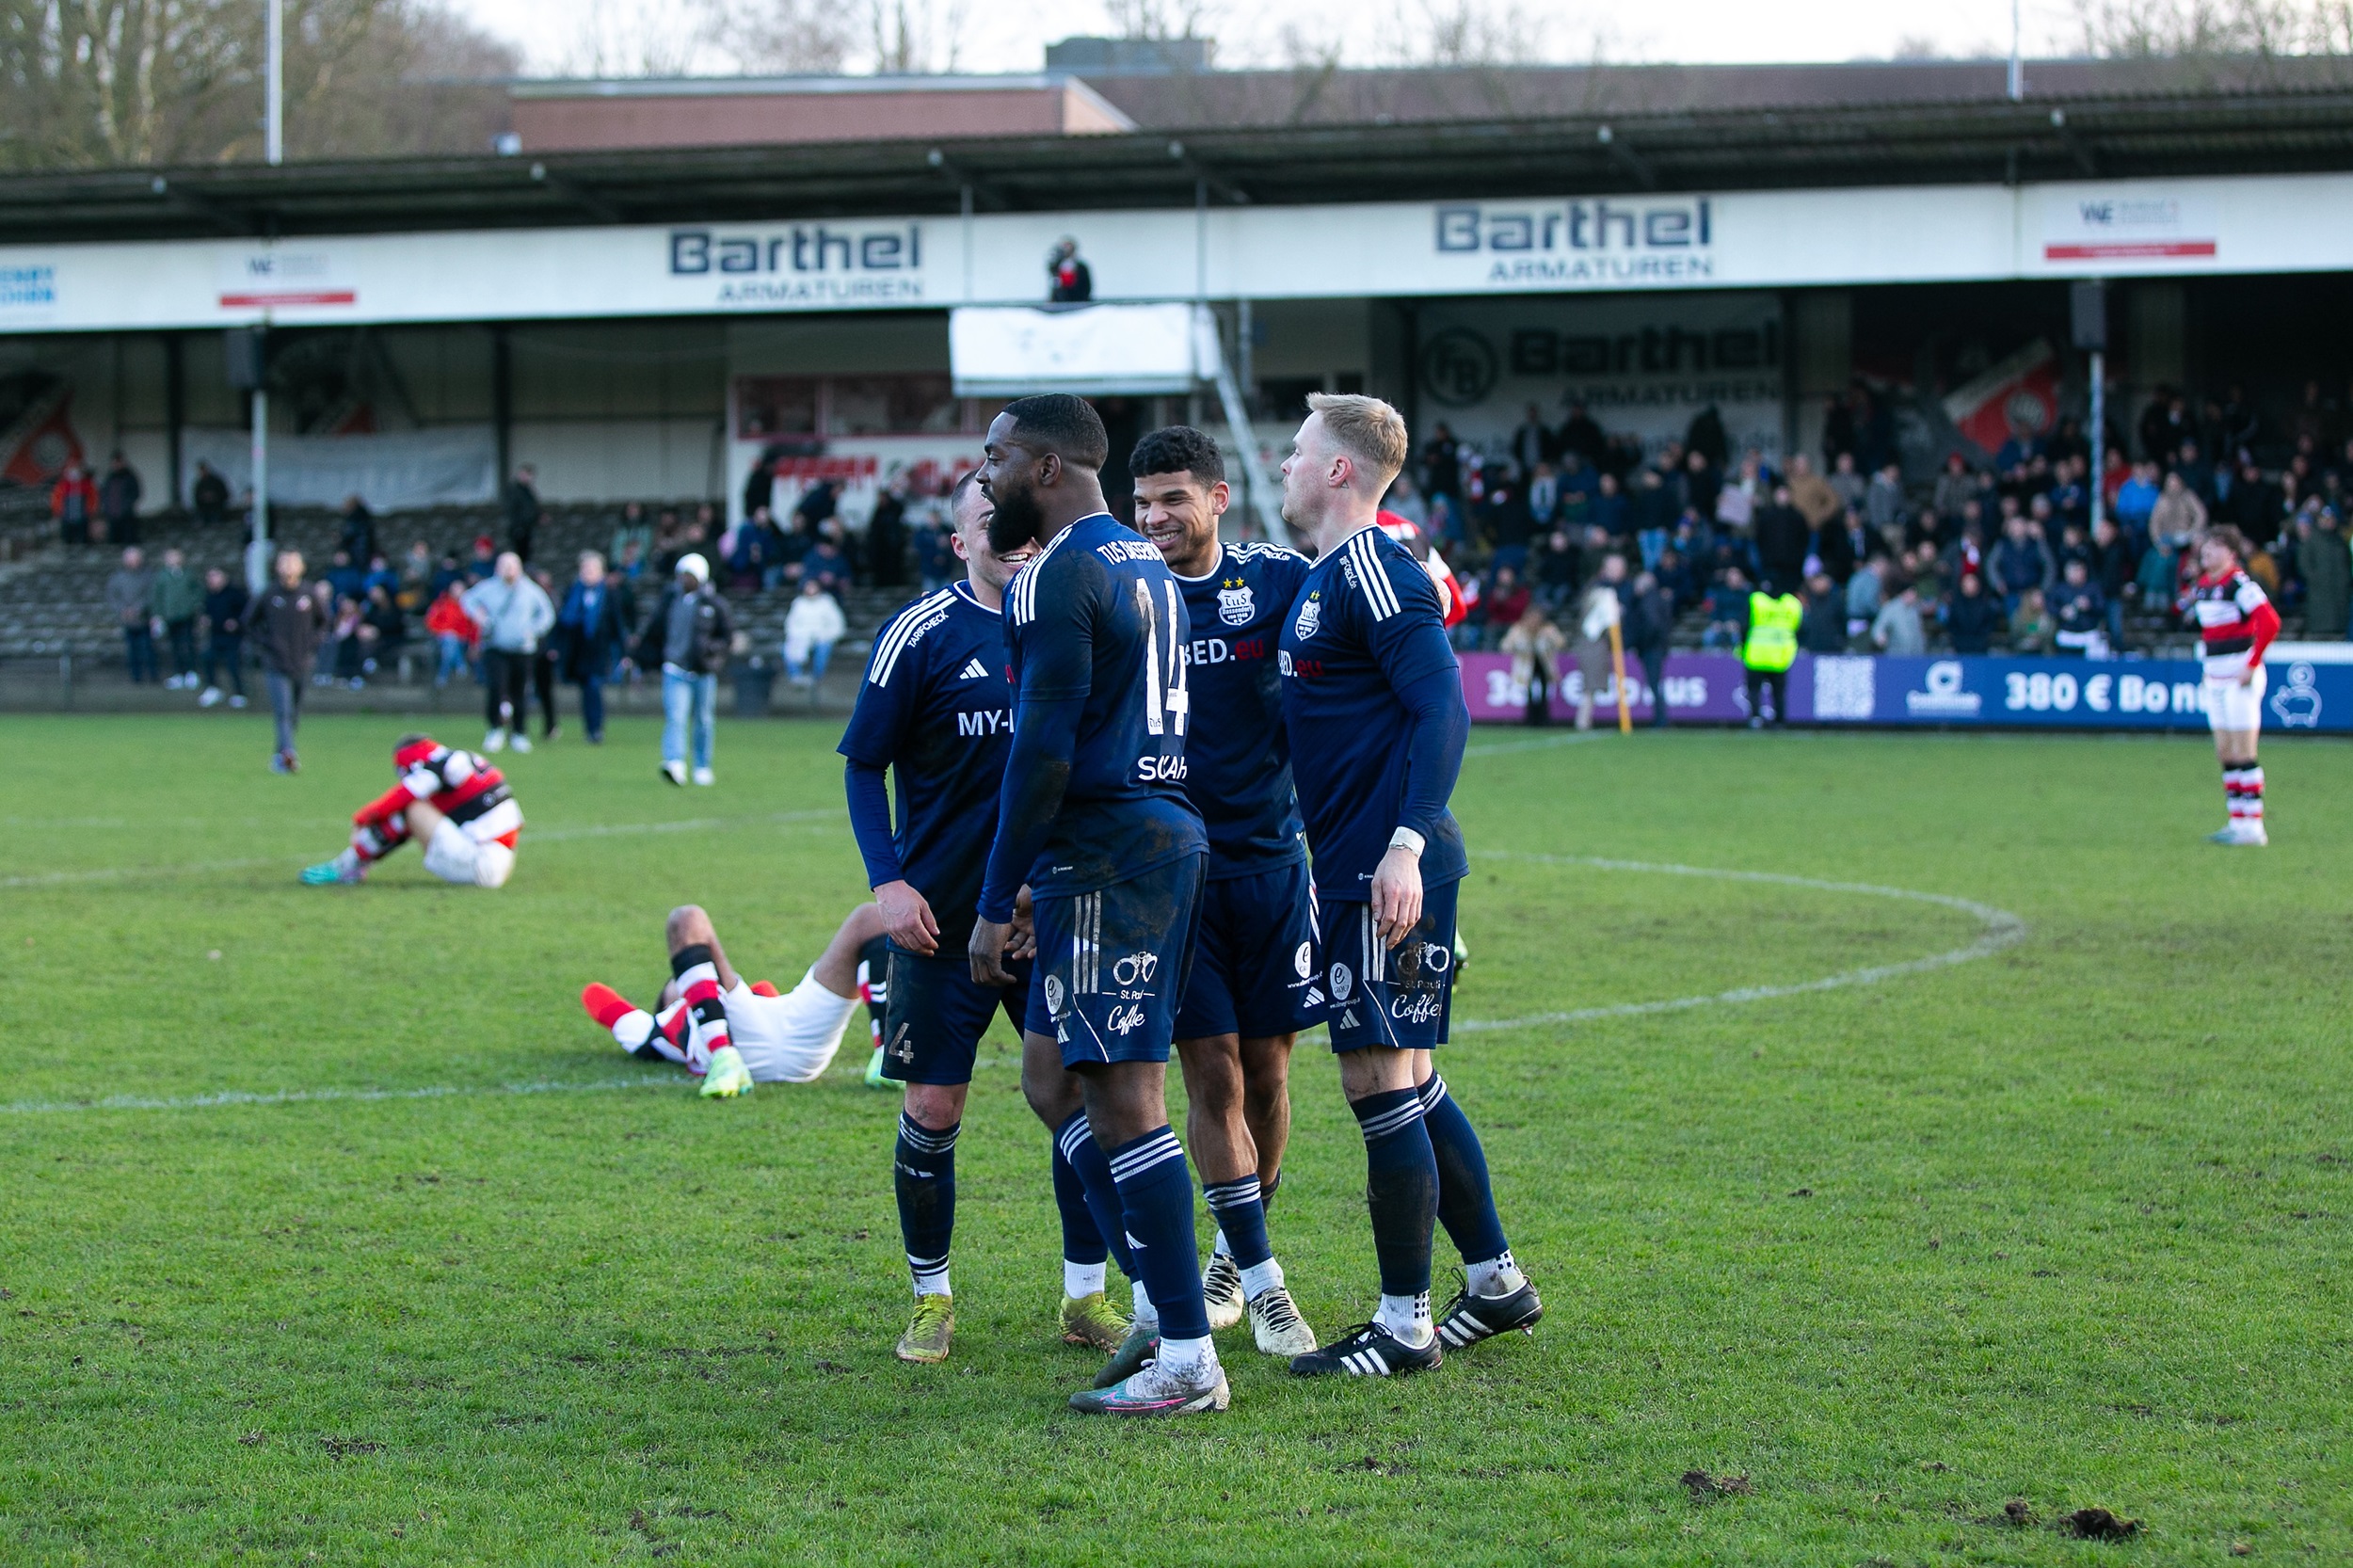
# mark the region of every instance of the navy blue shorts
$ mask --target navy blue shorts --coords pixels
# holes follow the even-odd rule
[[[1406,1049],[1431,1048],[1446,1043],[1450,1011],[1459,881],[1425,888],[1422,920],[1396,949],[1385,949],[1370,918],[1370,903],[1324,904],[1323,972],[1330,998],[1329,1023],[1333,1051],[1341,1052],[1377,1046]]]
[[[1175,1028],[1177,1040],[1233,1034],[1245,1038],[1267,1038],[1294,1033],[1324,1019],[1323,994],[1317,973],[1315,916],[1311,875],[1305,861],[1257,873],[1208,881],[1204,890],[1195,953]]]
[[[904,952],[892,945],[888,949],[888,990],[882,1030],[883,1077],[911,1083],[959,1085],[970,1082],[978,1045],[1000,1005],[1018,1032],[1028,1011],[1031,966],[1027,960],[1007,963],[1018,984],[1001,990],[971,980],[968,958],[960,944],[929,957]]]
[[[1094,893],[1034,900],[1037,949],[1026,1028],[1057,1040],[1064,1066],[1128,1061],[1168,1061],[1178,1003],[1193,959],[1207,856],[1197,854]]]

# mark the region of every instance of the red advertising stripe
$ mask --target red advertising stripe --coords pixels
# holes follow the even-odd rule
[[[356,305],[356,290],[325,290],[225,294],[218,297],[222,308],[247,308],[279,306]]]
[[[2212,240],[2185,240],[2162,242],[2135,242],[2045,245],[2045,261],[2075,261],[2119,259],[2157,259],[2214,257],[2217,250],[2217,242]]]

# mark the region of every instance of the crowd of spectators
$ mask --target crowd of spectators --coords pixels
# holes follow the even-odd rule
[[[2353,413],[2326,400],[2313,383],[2293,430],[2265,431],[2239,387],[2194,412],[2187,397],[2163,388],[2128,441],[2110,430],[2097,481],[2082,424],[2071,417],[2044,435],[2017,434],[1992,456],[1955,450],[1930,483],[1906,479],[1884,407],[1860,389],[1829,408],[1821,462],[1801,452],[1780,462],[1753,448],[1735,457],[1713,408],[1653,454],[1627,435],[1606,433],[1579,404],[1556,426],[1533,405],[1506,442],[1482,447],[1437,424],[1386,504],[1422,527],[1457,568],[1473,609],[1455,635],[1463,646],[1526,652],[1509,641],[1523,617],[1540,613],[1544,631],[1582,622],[1585,591],[1609,572],[1621,608],[1647,641],[1689,616],[1705,648],[1736,649],[1753,587],[1798,596],[1805,605],[1800,645],[1810,652],[1993,652],[2109,657],[2129,635],[2176,631],[2177,596],[2196,573],[2194,541],[2211,521],[2235,524],[2256,547],[2247,568],[2308,638],[2345,639],[2353,600],[2353,552],[2344,521],[2353,494]]]

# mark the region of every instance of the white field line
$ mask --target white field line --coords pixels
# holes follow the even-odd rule
[[[1803,982],[1740,987],[1705,995],[1540,1013],[1509,1019],[1465,1019],[1452,1023],[1455,1032],[1476,1032],[1663,1014],[1713,1005],[1734,1005],[1872,984],[1982,959],[2022,941],[2029,930],[2021,917],[1991,905],[1954,896],[1864,883],[1834,881],[1790,874],[1633,861],[1593,856],[1502,853],[1481,855],[1478,858],[1782,886],[1926,904],[1971,915],[1984,927],[1977,940],[1963,946],[1914,959],[1859,968]]]
[[[1863,883],[1842,882],[1790,874],[1569,856],[1494,852],[1477,858],[1762,884],[1925,904],[1971,915],[1984,927],[1976,942],[1907,961],[1864,967],[1804,982],[1744,987],[1674,999],[1539,1013],[1513,1018],[1455,1020],[1454,1032],[1471,1033],[1662,1014],[1717,1005],[1734,1005],[1872,984],[1985,958],[2023,940],[2029,930],[2023,919],[2009,912],[1961,897]],[[653,1074],[576,1082],[539,1081],[483,1086],[440,1085],[404,1089],[335,1088],[268,1092],[227,1091],[167,1097],[119,1096],[97,1101],[0,1101],[0,1115],[27,1115],[92,1111],[169,1111],[333,1101],[387,1101],[660,1088],[683,1082],[673,1075]],[[607,834],[834,817],[834,812],[802,812],[763,818],[729,819],[552,831],[537,836],[588,838]],[[978,1069],[1016,1066],[1017,1055],[983,1056],[975,1064]]]
[[[842,812],[829,809],[788,812],[732,818],[711,818],[536,829],[525,825],[526,841],[534,845],[621,836],[695,831],[749,825],[780,825],[840,819]],[[0,889],[28,888],[157,877],[198,875],[276,865],[294,866],[292,856],[258,856],[217,861],[142,867],[110,868],[0,877]]]

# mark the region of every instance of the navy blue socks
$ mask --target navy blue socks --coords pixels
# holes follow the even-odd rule
[[[1059,1176],[1065,1165],[1080,1186],[1083,1204],[1097,1234],[1125,1276],[1133,1282],[1140,1279],[1127,1241],[1121,1195],[1113,1180],[1108,1160],[1093,1135],[1091,1125],[1082,1110],[1072,1113],[1053,1133],[1059,1158],[1056,1168],[1058,1202],[1061,1194]],[[1071,1233],[1065,1219],[1065,1247]]]
[[[905,1249],[916,1295],[950,1294],[949,1261],[954,1218],[955,1192],[953,1151],[961,1123],[940,1129],[927,1128],[902,1111],[894,1154],[894,1185]]]
[[[1509,1252],[1494,1200],[1488,1168],[1481,1140],[1435,1072],[1418,1091],[1428,1137],[1434,1152],[1438,1176],[1438,1217],[1466,1265],[1488,1262]]]
[[[1184,1153],[1166,1124],[1110,1151],[1108,1159],[1123,1209],[1124,1224],[1144,1288],[1158,1311],[1163,1343],[1207,1341],[1209,1332],[1194,1239],[1192,1182]]]
[[[1432,1246],[1438,1199],[1438,1169],[1418,1091],[1410,1088],[1378,1093],[1351,1103],[1366,1141],[1369,1205],[1384,1298],[1426,1298],[1430,1288]]]

